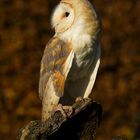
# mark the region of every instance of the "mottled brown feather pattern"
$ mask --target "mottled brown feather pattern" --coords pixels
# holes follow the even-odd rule
[[[54,90],[55,88],[56,94],[57,96],[62,97],[64,90],[65,76],[63,75],[62,74],[60,71],[55,71],[57,72],[54,72],[52,76],[53,78]]]
[[[63,72],[64,66],[65,68],[65,63],[71,51],[70,44],[69,46],[67,42],[67,44],[63,41],[56,37],[55,37],[50,40],[45,49],[43,57],[41,63],[40,77],[39,88],[39,93],[41,100],[45,90],[45,88],[49,78],[51,77],[54,81],[54,85],[55,89],[58,94],[63,92],[64,86],[65,76]]]

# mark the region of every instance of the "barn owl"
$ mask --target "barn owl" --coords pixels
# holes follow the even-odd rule
[[[100,24],[99,19],[95,10],[88,0],[61,0],[60,2],[54,11],[51,21],[52,21],[52,26],[55,30],[55,34],[49,42],[46,47],[44,53],[41,63],[40,77],[39,86],[39,95],[42,100],[42,120],[47,120],[50,116],[51,113],[54,109],[60,103],[63,105],[70,105],[74,102],[77,97],[87,98],[90,94],[92,90],[95,80],[100,62],[100,46],[99,42]]]

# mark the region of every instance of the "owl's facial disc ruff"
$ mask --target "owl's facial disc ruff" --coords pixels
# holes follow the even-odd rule
[[[60,3],[56,8],[54,11],[52,18],[52,25],[56,32],[56,34],[61,34],[69,29],[70,29],[74,22],[75,18],[75,12],[73,6],[72,8],[72,4],[67,3],[63,2],[60,2]]]

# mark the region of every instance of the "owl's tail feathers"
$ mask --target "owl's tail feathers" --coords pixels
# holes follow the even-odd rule
[[[44,121],[48,119],[51,115],[53,111],[57,106],[59,102],[60,97],[57,96],[55,92],[55,90],[53,86],[52,80],[50,78],[46,86],[45,91],[43,94],[42,105],[42,121]]]

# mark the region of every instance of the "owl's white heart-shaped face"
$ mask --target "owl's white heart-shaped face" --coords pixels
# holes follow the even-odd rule
[[[55,30],[56,33],[61,33],[67,31],[72,25],[74,21],[75,16],[74,14],[74,10],[71,4],[65,3],[63,3],[63,2],[59,4],[54,11],[52,18],[52,25]]]

